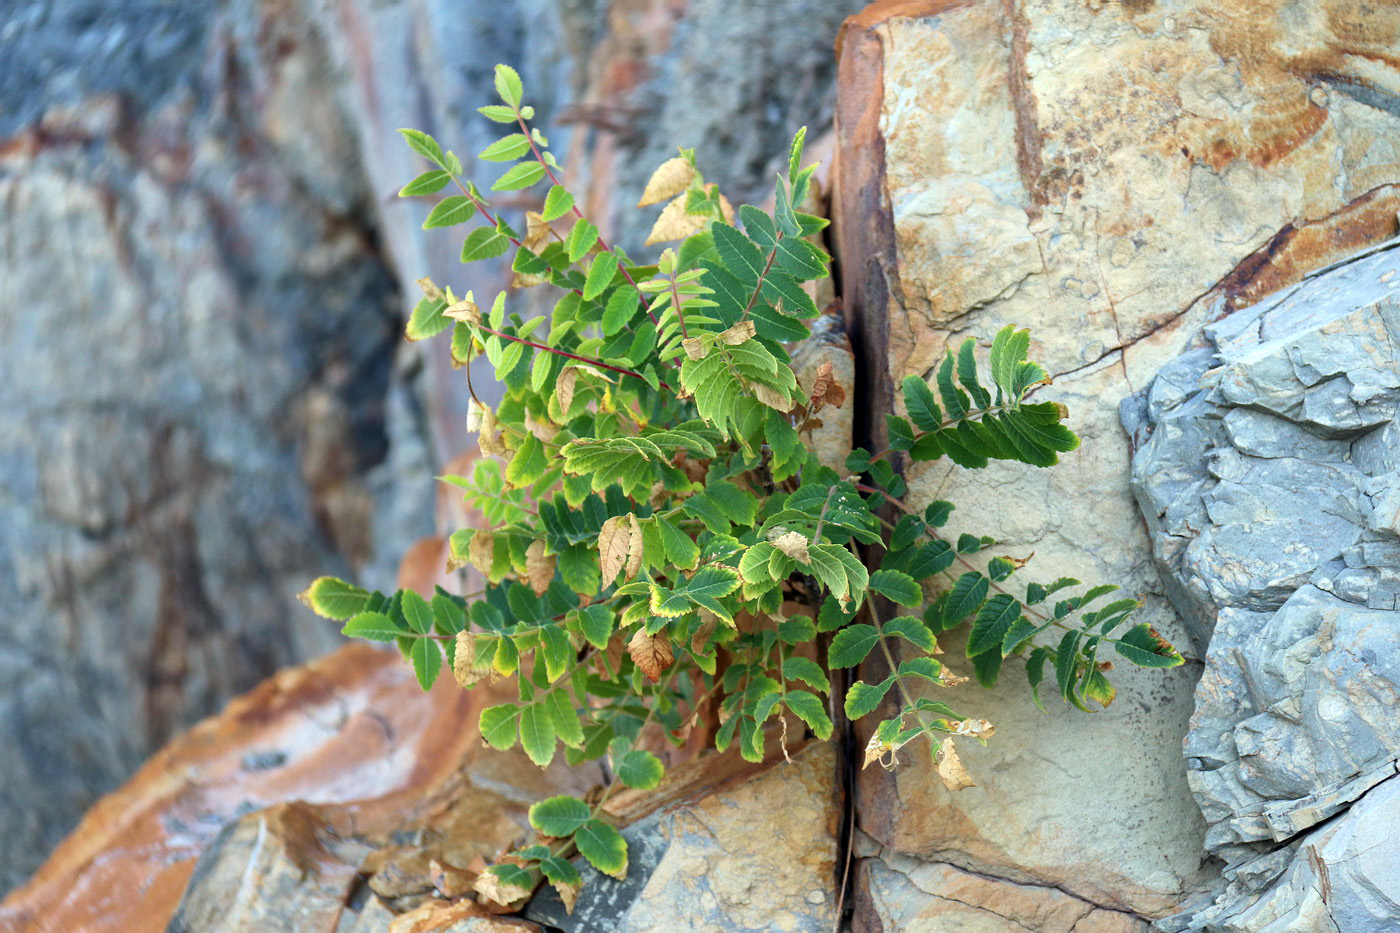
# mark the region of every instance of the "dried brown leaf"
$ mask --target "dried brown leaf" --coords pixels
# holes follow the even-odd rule
[[[679,156],[669,159],[657,168],[648,181],[637,207],[649,206],[672,198],[685,191],[695,174],[695,168],[685,159]]]
[[[708,220],[705,216],[688,214],[685,209],[686,197],[682,195],[668,203],[653,226],[646,241],[646,245],[685,239],[704,230]]]
[[[444,294],[439,287],[435,285],[431,279],[426,276],[417,280],[416,283],[426,298],[432,301],[446,300]]]
[[[555,575],[556,561],[555,556],[546,554],[546,542],[538,539],[531,543],[526,552],[527,577],[530,586],[537,596],[541,596],[548,590]]]
[[[952,791],[957,791],[971,787],[976,786],[970,775],[962,764],[954,746],[953,739],[945,739],[942,744],[937,755],[937,772],[947,788]]]
[[[650,682],[657,683],[661,673],[670,667],[673,662],[673,651],[668,637],[664,634],[648,635],[644,628],[638,628],[628,644],[628,652]]]
[[[556,400],[562,413],[567,417],[567,413],[571,407],[575,392],[578,376],[578,367],[569,366],[563,370],[556,381],[555,392]]]
[[[629,582],[635,578],[640,571],[644,555],[644,536],[635,514],[627,514],[630,533],[627,562],[624,569],[625,579]]]
[[[771,543],[785,554],[801,563],[807,564],[811,561],[808,549],[810,543],[806,536],[794,531],[789,531],[772,538]]]
[[[791,410],[792,406],[791,400],[787,395],[761,383],[749,382],[748,387],[756,399],[765,405],[780,412],[787,413]]]
[[[449,305],[444,312],[444,316],[459,322],[480,325],[482,321],[477,304],[473,300],[472,296],[469,292],[467,296]]]
[[[983,719],[968,719],[954,723],[954,731],[959,735],[971,737],[983,742],[995,734],[995,727],[990,721]]]
[[[605,586],[615,581],[617,576],[628,563],[631,547],[632,529],[627,520],[628,516],[616,516],[605,520],[597,541],[602,579]]]
[[[682,345],[688,357],[692,360],[701,360],[706,354],[706,350],[703,341],[699,338],[683,338]]]
[[[468,629],[457,633],[453,664],[453,674],[458,685],[464,689],[469,689],[482,679],[484,672],[478,669],[474,635]]]
[[[483,871],[476,879],[475,888],[480,898],[511,911],[519,910],[532,894],[532,890],[520,886],[506,883],[491,871]]]
[[[538,254],[541,248],[549,239],[551,228],[550,224],[544,219],[540,213],[530,210],[526,215],[526,235],[522,241],[523,246],[533,252]]]
[[[491,531],[479,530],[473,534],[469,544],[468,558],[473,567],[483,574],[489,576],[494,558],[495,539]]]
[[[719,334],[719,339],[728,346],[739,346],[756,335],[755,323],[751,320],[742,320]]]
[[[582,886],[581,881],[577,883],[550,882],[552,886],[558,894],[566,910],[566,915],[571,915],[576,905]]]
[[[478,447],[484,455],[495,455],[505,457],[507,450],[497,427],[498,423],[495,414],[489,407],[483,406],[480,427],[478,431]]]

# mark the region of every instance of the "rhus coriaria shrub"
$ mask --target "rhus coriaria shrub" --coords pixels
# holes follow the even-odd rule
[[[463,263],[511,254],[516,286],[555,289],[552,313],[523,319],[503,292],[488,303],[427,281],[406,328],[410,341],[444,336],[462,366],[484,354],[505,390],[497,408],[472,403],[483,456],[469,476],[445,476],[489,523],[451,536],[452,561],[477,568],[488,584],[472,595],[370,592],[330,577],[313,582],[304,598],[317,613],[344,622],[344,635],[397,644],[426,690],[445,669],[467,690],[488,679],[514,678],[519,700],[485,708],[478,723],[483,740],[499,750],[519,745],[541,767],[562,751],[571,764],[604,758],[613,782],[588,802],[568,796],[542,800],[529,813],[539,839],[493,866],[477,885],[484,896],[512,906],[547,878],[571,906],[581,883],[572,855],[619,879],[628,870],[627,842],[601,811],[615,787],[654,789],[663,778],[663,761],[638,743],[647,726],[681,743],[704,705],[718,705],[713,744],[755,762],[799,728],[826,739],[838,712],[853,720],[882,711],[864,760],[893,768],[899,750],[920,740],[950,787],[968,784],[950,736],[987,740],[994,728],[933,697],[958,681],[937,659],[939,640],[970,621],[962,646],[981,685],[992,687],[1006,662],[1016,657],[1037,692],[1047,677],[1064,700],[1082,709],[1114,699],[1101,655],[1107,647],[1136,666],[1171,667],[1183,659],[1148,626],[1129,621],[1138,601],[1071,579],[1013,584],[1026,561],[994,553],[995,541],[960,528],[947,501],[912,508],[895,462],[947,459],[969,469],[999,458],[1047,468],[1078,444],[1056,402],[1026,400],[1048,375],[1028,358],[1029,334],[1007,327],[982,354],[971,338],[946,356],[930,382],[911,375],[901,385],[907,416],[887,415],[888,450],[854,450],[841,472],[823,466],[807,445],[822,410],[846,401],[827,364],[800,386],[786,348],[805,339],[819,310],[802,284],[827,277],[829,257],[812,241],[828,221],[801,211],[816,166],[802,166],[803,132],[793,141],[771,212],[730,206],[685,150],[656,170],[641,205],[666,202],[650,239],[678,243],[652,260],[635,259],[604,240],[564,186],[514,70],[495,71],[500,102],[479,111],[510,130],[479,156],[507,166],[487,194],[464,179],[460,160],[421,131],[401,131],[429,168],[400,191],[406,197],[451,191],[428,212],[425,228],[473,226],[462,239]],[[517,230],[493,207],[490,195],[539,187],[544,195]],[[878,673],[832,696],[833,671],[863,665]]]

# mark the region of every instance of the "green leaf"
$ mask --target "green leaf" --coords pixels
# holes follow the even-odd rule
[[[886,414],[885,419],[890,448],[899,451],[908,451],[914,446],[914,436],[912,427],[907,419],[891,414]]]
[[[937,500],[929,504],[925,511],[925,520],[928,525],[934,528],[940,528],[944,526],[954,509],[953,504],[942,500]]]
[[[968,657],[974,657],[988,651],[995,650],[1000,653],[1005,637],[1012,626],[1020,616],[1021,604],[1008,594],[998,593],[987,600],[978,611],[973,625],[970,631],[966,652]]]
[[[517,719],[520,711],[515,705],[505,704],[484,708],[479,719],[479,731],[484,741],[493,748],[504,751],[515,745],[517,734]]]
[[[380,612],[362,612],[351,618],[341,630],[342,635],[381,642],[392,642],[399,637],[408,634],[404,629],[394,623],[390,617]]]
[[[590,606],[580,611],[579,615],[580,629],[586,640],[597,649],[601,650],[605,649],[613,631],[615,619],[614,612],[602,606]]]
[[[628,787],[637,789],[650,790],[658,786],[664,774],[664,765],[653,753],[642,750],[634,750],[627,753],[615,762],[615,771],[619,780]]]
[[[998,679],[1003,659],[1000,651],[987,651],[972,658],[973,675],[980,685],[988,689],[995,688]]]
[[[521,133],[515,133],[506,136],[493,143],[479,154],[480,159],[491,161],[508,161],[520,158],[530,151],[529,139]]]
[[[510,167],[492,186],[491,191],[513,191],[527,188],[535,184],[546,176],[546,167],[537,162],[521,162]]]
[[[827,676],[819,664],[808,658],[797,656],[786,658],[782,665],[782,675],[785,680],[795,680],[803,682],[824,693],[830,693],[830,686]]]
[[[640,292],[630,284],[624,284],[615,290],[609,298],[602,317],[603,334],[610,337],[622,331],[637,313],[640,303]]]
[[[574,197],[560,185],[553,185],[547,193],[541,213],[542,218],[548,223],[558,219],[574,208]]]
[[[692,538],[678,526],[666,519],[656,518],[668,559],[680,569],[689,569],[694,567],[699,556],[700,551],[698,546]]]
[[[901,606],[910,607],[918,606],[923,600],[923,593],[917,582],[907,574],[898,571],[886,570],[879,570],[870,575],[868,588],[882,595]]]
[[[1038,695],[1038,688],[1043,679],[1045,662],[1049,659],[1050,649],[1042,646],[1034,649],[1028,657],[1026,667],[1028,682],[1032,689],[1033,700],[1042,712],[1046,712],[1045,708]]]
[[[421,174],[400,189],[398,197],[409,197],[420,196],[435,193],[447,185],[451,181],[451,176],[448,172],[440,170],[431,170]]]
[[[598,254],[594,259],[589,269],[583,290],[583,299],[590,301],[601,295],[611,282],[617,271],[618,265],[618,258],[615,252],[605,251]]]
[[[797,645],[810,641],[815,637],[817,630],[812,618],[805,615],[796,615],[783,619],[778,626],[777,633],[779,640],[788,645]]]
[[[344,620],[364,611],[370,600],[369,592],[337,578],[327,576],[318,578],[299,596],[300,600],[317,614],[325,618],[336,620]]]
[[[806,691],[800,690],[792,690],[783,695],[783,703],[808,726],[819,739],[824,740],[829,739],[833,731],[833,725],[820,698]]]
[[[467,197],[460,195],[455,195],[445,198],[433,207],[422,226],[424,230],[447,227],[463,223],[471,219],[475,212],[475,207]]]
[[[401,605],[406,620],[413,632],[426,634],[433,631],[433,617],[431,609],[426,601],[413,590],[402,590]]]
[[[925,380],[915,375],[909,375],[904,378],[902,385],[906,408],[910,418],[920,431],[929,432],[938,430],[942,424],[942,414],[930,388]]]
[[[1072,700],[1073,689],[1079,656],[1077,651],[1081,633],[1077,631],[1067,632],[1056,649],[1056,673],[1057,683],[1061,696],[1068,701]]]
[[[728,270],[752,287],[759,282],[767,265],[767,259],[762,250],[750,239],[731,225],[716,222],[711,229],[717,252]]]
[[[1114,646],[1118,653],[1137,666],[1148,668],[1169,668],[1178,666],[1184,663],[1184,658],[1177,650],[1164,640],[1160,638],[1148,624],[1140,623],[1126,632]]]
[[[410,649],[410,654],[415,674],[422,689],[426,691],[433,685],[442,667],[442,653],[436,640],[426,637],[421,637],[414,640]]]
[[[994,338],[990,353],[990,364],[993,380],[1000,391],[1012,401],[1019,401],[1019,394],[1016,390],[1015,383],[1017,364],[1024,360],[1029,349],[1030,339],[1029,329],[1017,331],[1013,325],[1006,325]]]
[[[540,767],[548,766],[554,755],[556,742],[556,731],[552,716],[538,704],[533,704],[523,708],[520,715],[519,732],[522,747],[533,762]]]
[[[959,381],[971,396],[978,408],[985,409],[991,405],[991,396],[978,380],[976,362],[974,353],[976,342],[974,338],[968,336],[959,348],[957,367]]]
[[[417,301],[406,328],[406,337],[411,341],[426,339],[436,335],[451,325],[452,321],[443,314],[447,306],[445,301],[425,297]]]
[[[528,817],[531,826],[545,836],[560,838],[570,837],[586,822],[591,818],[590,806],[581,799],[565,795],[548,798],[537,802],[529,808]]]
[[[523,88],[518,73],[512,68],[504,64],[497,64],[495,68],[494,81],[496,92],[507,105],[517,109],[521,106],[523,95]]]
[[[419,130],[408,128],[399,129],[411,149],[428,159],[442,169],[446,169],[444,154],[438,142],[427,134]]]
[[[480,227],[471,231],[465,238],[459,260],[465,263],[498,257],[506,252],[511,245],[508,238],[492,227]]]
[[[552,854],[542,856],[539,861],[541,870],[550,883],[557,887],[578,887],[581,883],[580,875],[572,863],[565,859]]]
[[[527,432],[521,441],[521,445],[507,466],[505,474],[506,480],[513,486],[519,488],[530,485],[540,478],[549,469],[550,463],[543,444],[534,434]]]
[[[597,227],[584,218],[580,217],[573,226],[567,241],[567,255],[570,263],[576,263],[586,255],[598,241],[599,235]]]
[[[927,626],[919,619],[909,616],[900,616],[883,623],[882,630],[885,635],[902,637],[922,650],[929,653],[935,652],[937,648],[936,640]]]
[[[890,676],[878,684],[873,685],[860,681],[853,683],[847,693],[844,706],[847,717],[853,720],[863,717],[877,708],[895,681],[894,676]]]
[[[628,862],[628,845],[616,828],[597,819],[590,819],[577,830],[574,837],[576,846],[580,854],[597,870],[620,880],[625,879]]]
[[[875,627],[867,624],[854,624],[838,631],[833,638],[828,650],[828,666],[832,668],[853,667],[862,662],[879,639],[879,634]]]
[[[490,105],[477,108],[478,112],[493,122],[507,124],[517,123],[517,116],[513,107],[497,105]]]
[[[980,607],[987,595],[989,583],[980,573],[968,572],[959,577],[947,595],[939,623],[941,631],[947,631],[957,626],[970,614]]]
[[[899,665],[898,674],[902,677],[916,676],[937,683],[942,684],[942,665],[933,658],[925,657],[916,657],[905,660]]]

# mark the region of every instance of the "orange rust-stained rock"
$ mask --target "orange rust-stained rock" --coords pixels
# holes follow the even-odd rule
[[[477,856],[491,856],[526,833],[525,810],[533,799],[554,792],[580,792],[597,779],[595,772],[540,771],[520,756],[484,750],[475,727],[481,706],[498,701],[485,691],[463,692],[447,677],[425,695],[398,654],[355,643],[320,661],[278,674],[162,749],[124,787],[102,799],[34,877],[0,904],[0,929],[34,931],[163,931],[182,896],[198,858],[233,818],[264,806],[276,809],[258,814],[292,859],[318,865],[327,878],[348,878],[361,868],[355,860],[333,869],[338,856],[328,856],[323,839],[358,840],[361,846],[382,846],[392,832],[415,829],[434,857],[458,870]],[[424,890],[431,888],[430,858],[423,858]]]

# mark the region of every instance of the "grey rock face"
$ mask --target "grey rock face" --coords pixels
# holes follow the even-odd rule
[[[1392,781],[1400,754],[1400,599],[1400,541],[1396,532],[1396,419],[1400,398],[1400,248],[1392,243],[1311,276],[1291,289],[1206,328],[1207,345],[1169,364],[1143,394],[1124,405],[1124,425],[1143,441],[1133,457],[1133,487],[1151,532],[1154,554],[1206,657],[1185,749],[1192,789],[1209,824],[1205,847],[1227,861],[1231,888],[1219,902],[1168,928],[1243,931],[1274,929],[1384,930],[1398,925],[1392,861],[1360,856],[1362,836],[1374,835],[1382,853],[1400,836],[1400,782]],[[1286,916],[1302,926],[1269,926]]]
[[[368,476],[390,458],[385,411],[402,299],[381,251],[352,124],[333,94],[336,79],[317,28],[290,4],[21,3],[0,14],[0,530],[0,600],[7,607],[0,682],[0,891],[23,879],[97,795],[111,788],[166,739],[275,670],[335,647],[335,627],[304,613],[293,597],[315,575],[363,566],[377,544]]]

